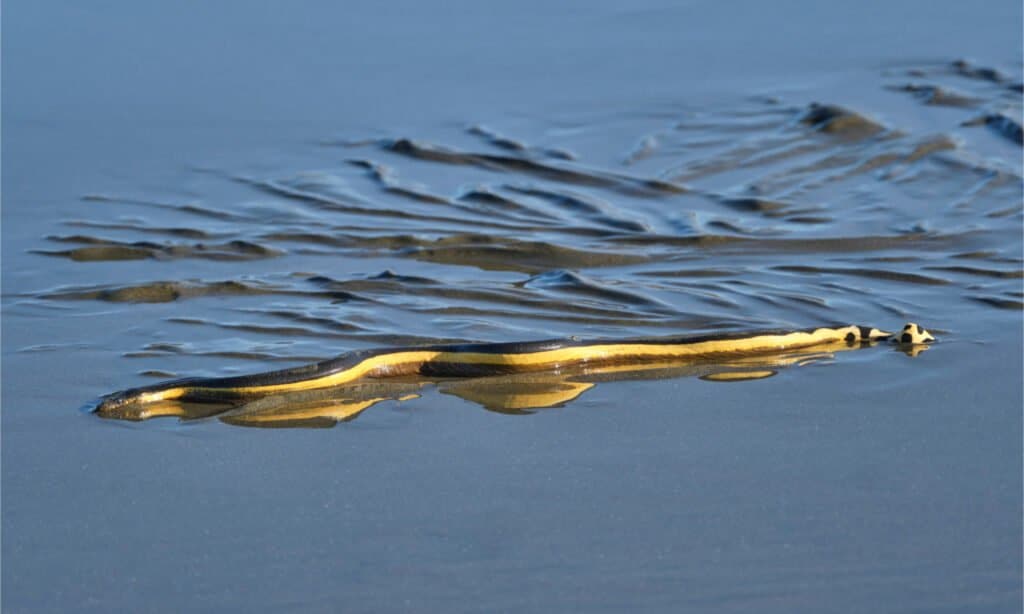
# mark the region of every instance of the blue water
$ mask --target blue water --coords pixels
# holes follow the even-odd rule
[[[1019,611],[1021,600],[1021,147],[994,128],[960,124],[990,111],[1020,119],[1021,9],[1016,2],[727,3],[405,4],[349,6],[344,3],[73,3],[16,1],[3,3],[2,603],[4,611],[735,611],[822,612]],[[679,334],[676,326],[805,326],[837,321],[896,327],[918,320],[936,332],[940,343],[915,358],[880,346],[735,385],[684,378],[603,383],[562,407],[511,417],[428,387],[416,401],[382,404],[330,429],[252,429],[210,420],[106,421],[78,410],[103,393],[156,380],[142,373],[220,375],[261,371],[404,337],[493,341],[573,335]],[[477,185],[572,189],[649,228],[630,240],[579,234],[602,221],[530,201],[559,220],[541,232],[478,230],[487,236],[624,255],[607,267],[521,253],[486,263],[469,251],[453,255],[272,239],[273,232],[324,232],[357,237],[459,237],[455,224],[340,214],[253,189],[238,178],[353,190],[379,210],[454,215],[452,206],[402,200],[344,161],[355,158],[385,163],[407,184],[449,197]],[[571,150],[579,167],[678,179],[702,194],[653,198],[592,186],[565,186],[536,175],[426,162],[385,150],[380,139],[408,138],[470,152],[490,147],[466,128],[480,124],[538,147]],[[358,287],[371,306],[310,295],[209,295],[155,303],[121,303],[66,295],[167,282],[196,286],[226,280],[312,293],[311,274],[359,284],[385,270],[435,280],[444,291],[433,295]],[[243,260],[173,257],[87,262],[38,253],[78,248],[73,236],[180,245],[246,240],[282,251],[280,256]],[[848,142],[802,127],[798,119],[813,101],[843,105],[885,126],[884,139]],[[782,218],[724,208],[707,195],[732,195],[754,184],[787,196],[795,212]],[[886,87],[931,82],[978,99],[972,107],[944,107]],[[1003,84],[954,74],[952,61],[963,58],[1007,76]],[[781,153],[810,142],[819,148],[762,164],[750,160],[771,142]],[[940,136],[953,148],[916,162],[906,153]],[[713,234],[745,240],[704,249],[672,240]],[[205,218],[152,204],[195,204],[234,218]],[[624,163],[653,134],[657,147],[645,158]],[[199,241],[165,233],[170,227],[208,234]],[[558,285],[567,270],[593,285]],[[840,177],[860,161],[878,168]],[[356,336],[322,322],[359,325]],[[770,239],[804,240],[782,249]]]

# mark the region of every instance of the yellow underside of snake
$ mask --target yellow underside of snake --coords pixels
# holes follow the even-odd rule
[[[397,377],[470,378],[585,369],[642,368],[646,365],[681,365],[728,361],[747,356],[762,356],[809,348],[842,346],[847,349],[888,339],[909,346],[931,342],[934,338],[917,324],[907,324],[900,333],[890,333],[875,328],[855,325],[787,331],[770,330],[677,337],[600,340],[563,339],[521,343],[442,345],[353,351],[323,362],[295,368],[237,377],[181,379],[117,392],[101,398],[93,410],[102,415],[115,416],[126,414],[125,408],[170,401],[197,403],[234,403],[274,396],[329,389]]]

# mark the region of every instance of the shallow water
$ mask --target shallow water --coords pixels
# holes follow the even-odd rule
[[[500,611],[509,610],[1008,611],[1020,605],[1022,245],[1020,6],[1007,2],[980,9],[910,2],[871,8],[748,5],[744,14],[698,2],[629,10],[589,4],[572,12],[536,7],[437,15],[414,8],[279,12],[273,4],[153,14],[129,5],[90,11],[37,3],[5,4],[3,210],[3,606],[9,611],[126,610]],[[855,323],[890,329],[920,321],[940,340],[913,356],[886,345],[725,369],[774,376],[717,381],[706,366],[627,376],[444,382],[352,391],[343,400],[311,398],[141,422],[104,420],[78,410],[102,394],[171,377],[233,375],[301,364],[357,348],[441,342],[656,335]],[[38,55],[41,41],[61,53]]]

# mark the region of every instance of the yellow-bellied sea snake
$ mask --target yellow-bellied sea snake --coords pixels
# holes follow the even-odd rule
[[[126,406],[168,401],[206,403],[245,401],[273,395],[327,389],[364,380],[402,376],[455,377],[465,378],[612,365],[641,365],[649,363],[714,361],[739,356],[765,354],[840,343],[851,347],[887,339],[907,345],[930,343],[935,338],[917,324],[908,324],[898,333],[888,333],[875,328],[854,325],[797,330],[769,330],[676,337],[611,340],[563,339],[531,342],[446,345],[358,350],[315,364],[245,376],[180,379],[116,392],[100,399],[94,409],[96,413],[114,415]]]

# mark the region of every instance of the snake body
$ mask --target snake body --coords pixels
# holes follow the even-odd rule
[[[115,414],[126,406],[171,401],[200,403],[239,402],[273,395],[327,389],[360,381],[403,376],[452,377],[464,378],[615,365],[639,365],[665,361],[695,362],[771,353],[832,344],[859,345],[888,339],[905,344],[929,343],[934,338],[917,324],[907,324],[898,335],[866,326],[854,325],[793,330],[770,330],[656,338],[582,340],[574,338],[530,342],[444,345],[356,350],[314,364],[250,375],[214,378],[186,378],[120,391],[101,398],[93,410],[101,414]]]

